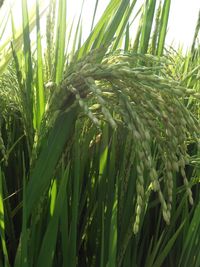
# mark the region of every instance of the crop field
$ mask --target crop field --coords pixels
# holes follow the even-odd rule
[[[15,24],[15,13],[11,6],[0,19],[0,234],[0,267],[189,267],[200,267],[200,65],[200,11],[198,16],[191,47],[186,50],[165,44],[172,0],[144,0],[138,9],[137,0],[110,0],[100,18],[96,19],[99,1],[95,1],[93,13],[87,14],[91,24],[90,34],[86,37],[82,34],[84,26],[82,8],[77,6],[80,15],[77,20],[69,21],[67,15],[68,0],[48,0],[45,7],[39,0],[35,0],[35,6],[30,10],[27,0],[17,0],[21,5],[21,15],[22,25],[18,29]],[[8,23],[13,33],[3,42]],[[6,1],[0,1],[0,12],[4,7]],[[134,19],[139,19],[138,27],[133,26]]]

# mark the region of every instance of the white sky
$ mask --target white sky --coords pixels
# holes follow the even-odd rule
[[[170,44],[173,40],[177,46],[179,43],[184,44],[185,48],[191,45],[194,34],[194,32],[198,17],[198,13],[200,9],[200,0],[171,0],[171,9],[169,22],[167,40]],[[200,42],[200,37],[199,40]]]
[[[183,45],[186,50],[190,46],[193,38],[195,26],[197,21],[198,16],[198,12],[200,8],[200,0],[171,0],[171,6],[170,17],[168,27],[167,44],[171,44],[173,41],[173,46],[177,47],[179,44]],[[83,17],[85,18],[83,22],[83,34],[86,36],[91,26],[92,16],[96,0],[85,0],[84,10]],[[81,7],[82,0],[70,0],[66,2],[68,3],[67,11],[70,22],[75,14],[79,15]],[[15,8],[13,13],[16,25],[20,25],[21,9],[21,0],[14,0],[15,5]],[[99,0],[99,4],[97,12],[97,21],[98,19],[109,2],[109,0]],[[6,0],[5,1],[5,7],[1,9],[0,17],[2,17],[2,12],[5,12],[6,8],[6,4],[8,4],[9,0]],[[144,0],[139,0],[134,10],[137,11],[140,4],[144,2]],[[28,0],[28,5],[32,7],[35,3],[35,0]],[[46,4],[48,1],[41,0],[39,1],[42,5],[42,2]],[[13,0],[10,0],[12,3]]]

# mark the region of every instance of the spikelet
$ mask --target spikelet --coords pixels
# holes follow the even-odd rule
[[[57,110],[64,112],[73,104],[77,103],[80,107],[82,113],[88,117],[97,126],[102,119],[107,122],[113,129],[118,130],[118,124],[122,125],[126,129],[128,133],[126,138],[131,138],[126,144],[126,155],[130,156],[130,162],[126,171],[124,166],[122,193],[122,198],[126,191],[128,175],[136,157],[138,161],[135,167],[137,171],[136,188],[137,193],[135,207],[135,220],[133,224],[133,228],[134,234],[138,232],[142,212],[145,199],[145,194],[146,188],[150,185],[157,194],[160,201],[164,220],[170,224],[170,214],[173,198],[174,173],[181,171],[188,195],[191,205],[193,201],[191,190],[184,169],[188,161],[187,148],[188,141],[198,139],[200,130],[197,120],[185,107],[182,101],[191,97],[198,98],[197,93],[193,90],[183,87],[176,81],[158,75],[169,62],[162,58],[160,59],[150,55],[141,55],[117,52],[111,55],[108,55],[101,61],[96,62],[96,58],[100,58],[101,50],[92,52],[82,60],[72,64],[68,68],[63,80],[54,93],[55,97],[48,107],[54,111]],[[149,63],[148,67],[142,66],[136,66],[136,62],[145,62]],[[161,168],[157,170],[156,165],[159,160]],[[149,173],[148,178],[144,177],[144,170]],[[152,144],[155,144],[155,150],[152,152]]]
[[[140,221],[141,212],[143,208],[144,202],[144,179],[143,174],[144,170],[144,166],[140,158],[139,157],[139,161],[137,165],[137,173],[138,175],[136,183],[136,188],[137,196],[136,203],[135,220],[133,227],[133,231],[135,234],[137,233],[139,229]]]

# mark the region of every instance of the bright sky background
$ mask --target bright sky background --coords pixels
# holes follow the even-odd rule
[[[183,45],[185,50],[190,46],[193,38],[195,26],[197,21],[199,9],[200,9],[200,0],[171,0],[171,6],[170,17],[168,27],[167,44],[172,44],[173,41],[173,46],[177,48],[179,44]],[[83,15],[84,19],[83,24],[83,34],[86,36],[89,32],[91,26],[92,16],[94,10],[95,0],[85,0],[84,10]],[[67,0],[68,5],[67,10],[69,21],[71,21],[75,14],[79,15],[81,7],[82,0]],[[15,8],[13,13],[16,24],[20,25],[21,9],[21,0],[14,0],[15,5]],[[98,7],[96,21],[98,19],[109,2],[109,0],[99,0],[99,5]],[[134,9],[137,13],[138,8],[145,0],[139,0],[137,4]],[[5,7],[1,9],[0,17],[2,17],[2,12],[5,12],[6,4],[8,4],[9,0],[6,0],[5,1]],[[35,0],[27,0],[28,4],[31,8],[35,3]],[[40,3],[48,3],[48,1],[40,0]],[[134,37],[134,31],[132,35]],[[12,3],[13,0],[10,0]]]

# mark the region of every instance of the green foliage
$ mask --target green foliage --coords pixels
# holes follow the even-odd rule
[[[199,26],[198,20],[191,50],[185,55],[180,50],[166,49],[165,41],[168,18],[170,14],[170,1],[156,1],[146,0],[138,12],[141,16],[135,40],[131,39],[132,32],[131,21],[137,0],[125,1],[111,0],[99,21],[94,25],[95,18],[98,7],[98,0],[94,4],[94,12],[91,16],[91,31],[87,39],[83,43],[82,32],[82,8],[78,19],[70,25],[66,17],[67,0],[50,0],[46,16],[46,36],[42,38],[40,4],[37,0],[34,16],[28,12],[26,0],[22,0],[22,27],[20,33],[16,32],[13,17],[11,16],[13,39],[7,54],[3,53],[0,68],[0,236],[0,266],[53,266],[110,267],[143,266],[147,267],[176,266],[199,266],[199,194],[199,85],[199,45],[197,41]],[[36,27],[36,43],[31,43],[30,37]],[[0,32],[4,33],[5,23],[10,17],[5,17],[1,25]],[[0,47],[0,51],[4,52],[10,40]],[[23,43],[23,51],[19,50]],[[43,48],[42,42],[47,43]]]

